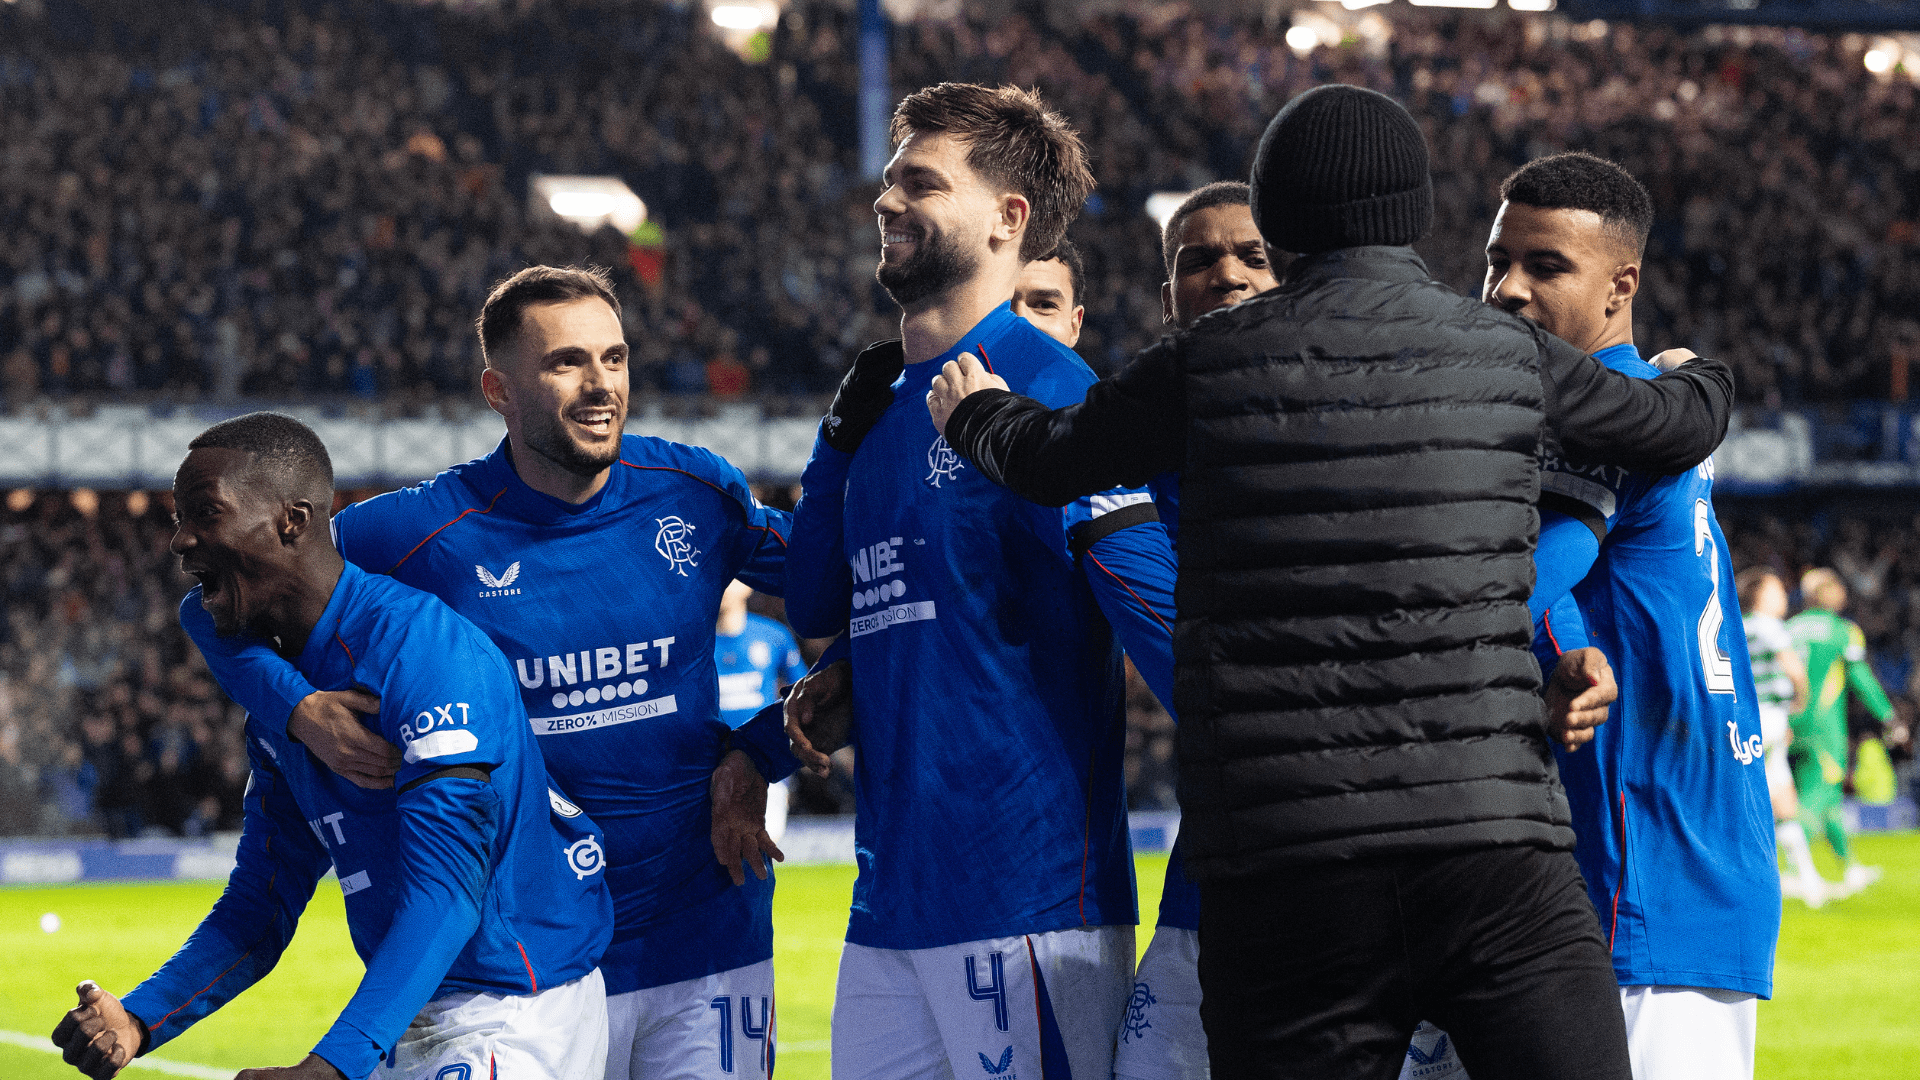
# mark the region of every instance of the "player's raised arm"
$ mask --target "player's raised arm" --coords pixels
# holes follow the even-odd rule
[[[1185,457],[1185,386],[1179,366],[1179,338],[1169,338],[1148,349],[1118,373],[1091,386],[1082,403],[1051,410],[1039,402],[997,388],[976,389],[964,360],[948,366],[928,394],[929,412],[955,452],[973,463],[989,478],[1037,504],[1061,506],[1081,496],[1119,486],[1140,486],[1159,473],[1181,467]]]
[[[899,378],[906,362],[903,341],[891,340],[868,345],[857,357],[842,382],[816,436],[816,443],[802,475],[802,496],[793,514],[784,596],[789,623],[802,638],[832,637],[845,629],[850,615],[851,575],[844,553],[845,488],[855,452],[894,401],[892,383]]]
[[[845,631],[851,612],[852,575],[845,556],[845,491],[853,454],[833,447],[824,424],[802,476],[802,496],[794,512],[786,568],[785,597],[788,620],[798,636],[810,638],[829,637]]]
[[[69,1012],[53,1033],[54,1041],[65,1049],[65,1058],[90,1076],[109,1077],[134,1056],[161,1046],[271,972],[292,936],[300,916],[331,859],[312,833],[278,770],[254,738],[247,739],[252,772],[244,804],[244,821],[234,869],[220,898],[180,950],[155,973],[120,1000],[98,990],[90,996],[82,983],[81,1006]],[[129,1036],[128,1019],[139,1024],[138,1041]]]

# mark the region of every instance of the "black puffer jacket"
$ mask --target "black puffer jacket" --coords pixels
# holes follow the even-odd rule
[[[951,417],[945,434],[954,448],[1011,489],[1045,504],[1178,468],[1182,493],[1175,646],[1183,837],[1190,872],[1202,880],[1359,856],[1520,844],[1569,849],[1574,838],[1544,729],[1526,602],[1532,588],[1541,451],[1556,436],[1569,455],[1662,474],[1702,461],[1723,437],[1733,391],[1725,365],[1698,360],[1652,382],[1620,376],[1531,324],[1434,283],[1411,248],[1353,248],[1301,259],[1278,290],[1203,318],[1091,390],[1085,404],[1056,412],[1001,391],[972,394]]]

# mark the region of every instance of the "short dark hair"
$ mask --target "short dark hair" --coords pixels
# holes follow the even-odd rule
[[[1162,234],[1163,257],[1169,281],[1173,278],[1179,232],[1187,218],[1198,211],[1224,205],[1251,206],[1250,185],[1244,181],[1224,180],[1210,183],[1190,193],[1169,218]]]
[[[1069,272],[1072,294],[1068,307],[1083,306],[1084,284],[1084,263],[1081,255],[1076,246],[1069,240],[1063,239],[1053,250],[1033,261],[1038,262],[1058,260]]]
[[[1637,256],[1642,254],[1655,216],[1651,199],[1643,185],[1620,165],[1583,151],[1571,151],[1539,158],[1518,169],[1500,184],[1501,200],[1544,209],[1573,209],[1593,212],[1601,218],[1604,228]]]
[[[331,513],[334,475],[326,446],[313,430],[299,420],[283,414],[263,411],[246,414],[212,425],[189,443],[189,450],[229,449],[252,454],[256,471],[278,484],[278,494],[310,498],[323,518]]]
[[[1026,261],[1036,260],[1059,245],[1095,184],[1081,139],[1060,114],[1049,109],[1036,90],[948,82],[921,89],[905,98],[894,111],[889,134],[895,147],[913,133],[948,133],[968,143],[968,164],[991,183],[1027,198],[1032,207],[1019,254]]]
[[[622,308],[614,293],[608,270],[596,267],[559,267],[539,265],[522,269],[496,285],[483,304],[475,325],[480,339],[483,361],[490,367],[494,350],[519,330],[526,308],[536,304],[566,302],[597,297],[609,305],[618,319]]]

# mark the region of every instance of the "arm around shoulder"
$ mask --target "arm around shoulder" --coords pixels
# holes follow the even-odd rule
[[[1051,411],[1032,399],[997,390],[972,393],[955,407],[945,429],[949,445],[994,481],[1041,505],[1059,506],[1081,496],[1119,486],[1140,486],[1156,474],[1180,467],[1184,460],[1186,415],[1178,338],[1169,338],[1143,352],[1123,370],[1091,386],[1082,403]]]
[[[1541,375],[1549,424],[1567,453],[1577,459],[1618,465],[1632,470],[1659,475],[1677,474],[1704,461],[1725,437],[1733,406],[1734,382],[1731,370],[1722,362],[1698,357],[1653,380],[1633,378],[1615,371],[1563,341],[1535,327],[1540,346]]]

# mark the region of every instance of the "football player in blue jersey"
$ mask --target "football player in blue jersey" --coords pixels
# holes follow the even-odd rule
[[[1133,972],[1135,904],[1121,770],[1124,740],[1122,661],[1102,604],[1139,604],[1140,587],[1171,591],[1172,554],[1145,491],[1108,491],[1060,510],[1040,507],[1007,493],[959,461],[930,424],[919,387],[963,348],[1027,391],[1057,404],[1079,401],[1095,377],[1071,350],[1014,313],[1010,304],[1024,267],[1055,249],[1093,184],[1078,137],[1031,92],[945,83],[908,96],[892,120],[895,149],[876,208],[882,243],[878,279],[903,309],[902,340],[867,349],[843,383],[804,476],[789,569],[787,613],[803,637],[848,632],[853,656],[859,871],[835,998],[832,1057],[836,1077],[888,1078],[967,1074],[1107,1076]]]
[[[1114,1075],[1125,1080],[1204,1080],[1210,1075],[1205,1034],[1201,1024],[1198,967],[1199,887],[1186,876],[1177,840],[1166,871],[1157,926],[1136,974],[1134,987],[1118,1035]],[[1279,283],[1250,209],[1248,184],[1221,180],[1191,192],[1168,219],[1161,237],[1165,276],[1160,288],[1164,324],[1180,329],[1188,328],[1201,316],[1266,291]],[[1168,629],[1163,671],[1155,654],[1144,655],[1128,641],[1136,666],[1152,687],[1173,716],[1171,630]],[[1169,472],[1151,483],[1158,515],[1177,545],[1178,476]],[[1170,628],[1174,616],[1170,603],[1163,614]]]
[[[1070,240],[1062,240],[1051,252],[1026,264],[1017,280],[1011,304],[1011,310],[1069,348],[1077,346],[1084,320],[1084,263],[1078,250]]]
[[[247,1080],[360,1080],[376,1073],[402,1080],[501,1074],[571,1080],[603,1070],[606,1045],[605,990],[597,965],[613,924],[599,828],[552,790],[504,655],[482,633],[437,598],[343,562],[325,530],[333,496],[329,455],[313,431],[289,417],[257,412],[218,424],[195,439],[174,483],[178,526],[171,547],[199,582],[182,609],[210,617],[221,636],[278,652],[316,686],[372,688],[381,702],[368,727],[405,749],[394,788],[365,791],[320,765],[283,733],[255,717],[245,724],[251,766],[242,836],[227,889],[187,943],[160,971],[119,1000],[89,981],[53,1035],[69,1063],[102,1080],[221,1007],[274,968],[322,874],[337,870],[354,947],[368,967],[358,990],[311,1054],[296,1067],[245,1070]]]
[[[808,671],[792,633],[782,623],[746,609],[754,590],[744,582],[734,581],[723,594],[716,624],[715,660],[719,684],[721,718],[731,730],[749,723],[757,712],[778,699],[781,688],[802,679]],[[766,830],[771,841],[777,845],[784,834],[788,806],[790,778],[784,778],[767,789]]]
[[[507,436],[493,452],[419,485],[349,506],[334,519],[335,540],[348,563],[434,593],[481,628],[508,656],[542,753],[562,792],[601,825],[616,922],[612,943],[602,960],[611,1026],[608,1078],[767,1075],[774,1059],[771,892],[763,857],[779,853],[764,829],[765,784],[793,768],[777,713],[733,731],[721,719],[713,640],[721,595],[735,578],[776,594],[782,590],[788,517],[757,502],[739,471],[707,450],[623,433],[627,407],[627,349],[616,299],[602,274],[577,269],[533,267],[505,279],[489,296],[478,321],[486,401],[506,420]],[[231,694],[260,722],[315,746],[340,744],[336,727],[289,729],[289,715],[316,688],[269,648],[224,648],[206,619],[188,619],[188,628]]]
[[[1557,753],[1578,839],[1575,852],[1615,960],[1636,1080],[1745,1080],[1753,1074],[1757,997],[1768,997],[1781,903],[1756,696],[1727,547],[1712,510],[1712,459],[1680,476],[1657,477],[1559,459],[1544,466],[1535,615],[1571,590],[1585,629],[1556,615],[1550,631],[1562,650],[1585,634],[1611,658],[1620,676],[1619,717],[1599,730],[1588,753]],[[1484,300],[1539,324],[1625,374],[1649,379],[1657,373],[1633,346],[1632,306],[1653,211],[1648,194],[1630,174],[1613,163],[1577,151],[1535,160],[1502,183],[1503,204],[1489,238]]]

